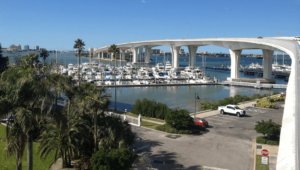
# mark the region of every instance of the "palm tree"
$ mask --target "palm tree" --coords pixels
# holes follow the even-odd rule
[[[14,115],[14,121],[18,123],[21,130],[27,137],[27,157],[28,169],[32,170],[33,166],[32,153],[33,155],[32,146],[32,133],[35,129],[39,128],[39,121],[43,119],[43,116],[47,113],[50,108],[45,106],[52,106],[54,101],[50,89],[46,84],[45,78],[50,75],[50,66],[44,67],[42,68],[39,64],[38,57],[39,56],[31,53],[29,56],[23,56],[21,59],[20,66],[16,65],[11,67],[4,72],[2,76],[1,81],[4,86],[5,96],[6,101],[10,104],[10,108],[5,111],[10,110]],[[17,142],[25,142],[23,138],[18,138],[20,141]],[[20,131],[11,131],[17,133]],[[17,136],[19,134],[11,134]],[[5,102],[3,99],[2,102]]]
[[[77,49],[79,58],[78,59],[78,65],[79,69],[78,67],[79,72],[78,77],[79,75],[78,80],[79,78],[79,86],[81,81],[80,79],[80,56],[80,55],[82,51],[83,50],[84,50],[85,43],[82,41],[82,39],[77,38],[79,39],[75,40],[74,49]]]
[[[107,147],[111,150],[112,149],[116,149],[124,147],[128,147],[132,145],[134,142],[134,136],[131,130],[131,126],[129,125],[127,121],[122,121],[119,117],[113,116],[111,117],[104,117],[99,125],[100,126],[98,131],[100,140],[99,145],[106,147]]]
[[[8,121],[6,138],[7,142],[7,145],[5,149],[7,152],[9,158],[14,154],[16,154],[16,169],[18,170],[22,170],[22,160],[26,143],[25,144],[26,139],[26,135],[22,130],[18,122],[14,122],[13,126],[9,125],[12,123],[9,121]]]
[[[62,168],[66,168],[70,167],[72,158],[75,154],[79,155],[79,148],[80,146],[86,138],[88,134],[84,131],[82,122],[79,118],[79,114],[76,114],[77,110],[73,109],[69,118],[69,120],[65,114],[60,121],[59,119],[60,123],[56,124],[51,123],[47,125],[40,137],[39,142],[40,144],[38,148],[38,152],[40,153],[40,159],[44,160],[53,152],[55,152],[55,161],[60,155],[62,159]]]
[[[78,101],[82,101],[79,104],[80,111],[84,113],[93,113],[94,115],[94,154],[97,150],[97,144],[98,146],[97,137],[97,119],[98,111],[102,110],[103,111],[107,109],[109,104],[109,98],[111,97],[110,93],[106,93],[106,89],[103,86],[99,88],[96,85],[87,83],[80,86],[79,94],[77,95]]]
[[[119,48],[117,48],[117,47],[114,43],[113,46],[112,44],[108,50],[109,53],[113,53],[114,58],[116,58],[116,54],[119,54],[120,52]],[[117,102],[116,104],[117,99],[116,90],[116,77],[115,79],[115,104],[114,109],[116,112],[116,108]],[[116,75],[116,59],[115,62],[114,71],[115,77]]]
[[[40,52],[40,57],[43,58],[44,62],[44,66],[45,65],[45,61],[48,56],[49,58],[49,53],[46,49],[42,49],[41,54]]]

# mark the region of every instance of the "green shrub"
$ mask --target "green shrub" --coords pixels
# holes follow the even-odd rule
[[[177,129],[172,127],[171,125],[165,124],[163,125],[159,125],[161,126],[156,127],[156,131],[157,130],[169,133],[182,134],[199,134],[201,130],[202,131],[206,131],[206,128],[202,126],[198,125],[193,125],[188,128],[185,128],[178,130]]]
[[[165,119],[165,115],[171,110],[167,107],[167,105],[163,103],[157,103],[155,111],[155,115],[157,119],[158,118],[163,120]]]
[[[194,122],[191,116],[190,116],[188,111],[184,109],[180,109],[180,110],[176,108],[169,112],[168,113],[165,118],[167,124],[178,130],[180,129],[192,127],[190,126],[194,125]]]
[[[275,103],[269,102],[271,101],[267,98],[262,99],[258,100],[257,99],[257,103],[256,107],[267,108],[275,108],[276,104],[275,106]]]
[[[145,98],[141,101],[138,98],[137,100],[133,107],[131,111],[134,114],[140,114],[143,116],[157,118],[164,120],[165,119],[165,115],[171,110],[167,107],[167,105],[163,103],[158,103],[154,100],[152,100],[152,101]]]
[[[271,118],[269,121],[264,121],[263,119],[260,123],[260,121],[255,122],[257,123],[255,126],[254,131],[255,129],[257,133],[260,133],[264,135],[264,137],[265,137],[269,139],[275,138],[279,137],[280,133],[280,129],[281,125],[277,124],[274,121],[273,123]]]
[[[273,102],[285,101],[285,97],[280,97],[274,96],[270,98],[270,101]]]
[[[132,154],[125,148],[117,149],[113,149],[110,151],[109,149],[102,147],[96,152],[96,153],[92,155],[91,161],[91,165],[93,170],[107,170],[105,169],[114,170],[121,170],[119,169],[126,170],[130,170],[132,166],[132,164],[134,160],[133,154]]]
[[[279,138],[269,139],[266,138],[262,136],[260,136],[256,138],[256,143],[264,144],[273,145],[279,145]]]
[[[131,112],[134,114],[138,114],[136,115],[141,114],[142,110],[142,103],[139,98],[138,100],[137,98],[137,100],[134,105],[132,109],[131,108]]]

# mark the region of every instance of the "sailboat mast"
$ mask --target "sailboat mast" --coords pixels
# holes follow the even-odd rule
[[[284,52],[283,54],[283,66],[284,64]]]

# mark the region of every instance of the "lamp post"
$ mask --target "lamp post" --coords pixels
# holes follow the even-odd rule
[[[196,113],[196,99],[200,99],[197,92],[196,94],[195,92],[195,110],[194,117],[194,121],[195,123]]]

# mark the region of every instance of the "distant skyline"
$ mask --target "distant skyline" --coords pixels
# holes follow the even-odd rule
[[[1,1],[0,22],[0,42],[3,48],[8,48],[11,44],[20,45],[24,48],[24,45],[29,45],[31,50],[35,45],[50,50],[73,50],[74,41],[78,38],[82,39],[85,43],[86,51],[89,47],[96,48],[108,45],[136,41],[164,39],[199,38],[228,37],[256,37],[260,36],[265,37],[277,36],[278,31],[280,36],[300,36],[300,13],[299,9],[300,5],[300,0],[266,0],[262,1],[256,0],[251,1],[225,0],[213,0],[209,1],[193,0],[186,1],[182,0],[126,0],[104,1],[90,0],[86,1],[80,0],[66,0],[62,1],[54,0],[33,0],[27,1],[17,0]],[[219,52],[228,53],[228,49],[214,46],[199,47],[197,51]],[[244,50],[243,53],[261,53],[261,50]],[[165,51],[170,51],[170,47],[165,46],[155,47]],[[187,48],[183,47],[184,51],[188,52]]]

